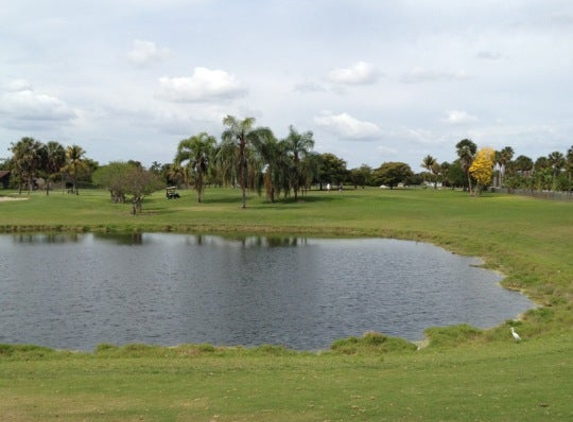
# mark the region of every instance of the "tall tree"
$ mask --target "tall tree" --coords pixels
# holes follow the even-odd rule
[[[506,146],[500,151],[496,151],[495,156],[495,160],[499,167],[499,177],[500,175],[499,185],[503,187],[506,172],[508,164],[510,163],[514,155],[514,151],[512,147]]]
[[[469,139],[464,139],[456,144],[456,151],[460,161],[463,170],[466,175],[467,180],[470,194],[473,194],[472,183],[471,175],[469,171],[470,168],[477,150],[477,147],[475,143]]]
[[[366,164],[362,164],[359,168],[355,168],[350,170],[350,179],[356,190],[359,186],[364,189],[366,185],[370,185],[372,182],[372,168]]]
[[[294,192],[295,203],[298,199],[298,193],[301,183],[302,172],[301,159],[308,156],[314,146],[313,132],[311,131],[300,133],[291,125],[289,128],[289,134],[285,141],[287,155],[292,159],[292,184]]]
[[[259,153],[264,163],[264,168],[263,181],[265,188],[267,198],[270,202],[274,202],[277,197],[283,189],[286,193],[290,188],[288,177],[289,169],[289,163],[285,151],[285,141],[278,141],[273,137],[267,137],[258,146]]]
[[[41,155],[42,143],[30,137],[24,137],[16,143],[12,143],[10,149],[13,154],[12,163],[12,170],[17,176],[19,183],[19,193],[22,193],[22,183],[26,182],[29,193],[33,188],[36,175],[41,163]]]
[[[555,152],[550,153],[547,158],[552,170],[552,189],[556,191],[556,183],[557,177],[565,166],[566,165],[566,161],[565,157],[562,153],[558,151],[553,151]]]
[[[197,199],[200,204],[202,201],[202,195],[204,188],[204,179],[207,173],[214,154],[216,143],[216,139],[204,132],[186,139],[180,141],[175,159],[175,164],[181,165],[185,162],[186,173],[192,177],[197,194]]]
[[[342,185],[347,180],[348,176],[347,164],[346,161],[331,153],[324,153],[320,155],[320,164],[318,176],[318,180],[320,184],[320,190],[324,184]]]
[[[81,173],[87,171],[89,168],[85,160],[85,150],[81,146],[75,145],[68,146],[66,150],[66,163],[63,168],[63,172],[68,175],[72,184],[72,192],[79,196],[79,191],[77,187],[77,180]]]
[[[421,166],[426,169],[429,173],[435,189],[437,189],[438,176],[440,172],[441,168],[439,162],[435,158],[428,154],[423,160]]]
[[[528,177],[531,171],[533,170],[534,166],[533,160],[529,157],[523,155],[519,155],[513,163],[514,170],[524,177]]]
[[[239,178],[238,171],[238,153],[239,149],[237,144],[234,142],[221,142],[216,147],[215,156],[215,164],[213,174],[214,179],[218,185],[225,186],[229,185],[233,187],[237,187]]]
[[[572,146],[567,150],[566,159],[566,169],[568,177],[569,182],[570,186],[573,180],[573,146]]]
[[[46,195],[49,195],[50,187],[50,182],[55,181],[57,175],[60,173],[66,162],[66,150],[58,141],[49,141],[42,149],[42,159],[43,163],[42,165],[46,173]]]
[[[168,185],[174,185],[178,186],[182,183],[185,183],[185,169],[179,165],[173,164],[166,164],[163,169],[164,175],[165,180]]]
[[[495,159],[495,153],[493,149],[487,147],[481,149],[477,152],[473,161],[469,169],[470,173],[477,183],[476,190],[478,194],[485,188],[491,184]]]
[[[321,155],[315,152],[311,153],[302,159],[302,185],[305,190],[309,190],[317,178],[319,174],[322,163],[322,159]]]
[[[407,183],[410,178],[414,176],[413,172],[408,164],[401,162],[385,162],[378,168],[374,170],[374,178],[379,185],[387,186],[393,189],[401,183]]]
[[[227,115],[223,120],[223,125],[228,128],[222,133],[222,140],[224,144],[232,144],[238,146],[238,152],[237,156],[239,172],[239,181],[242,192],[242,209],[246,208],[246,191],[249,186],[248,171],[248,166],[249,148],[262,143],[264,138],[272,136],[272,132],[267,128],[255,128],[254,125],[256,120],[252,117],[248,117],[242,120],[240,120],[233,116]]]

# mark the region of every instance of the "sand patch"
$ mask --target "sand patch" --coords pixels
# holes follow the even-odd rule
[[[17,201],[23,200],[27,200],[29,198],[25,197],[12,197],[0,196],[0,202]]]

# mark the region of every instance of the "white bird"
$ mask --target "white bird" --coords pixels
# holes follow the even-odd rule
[[[511,327],[511,331],[513,338],[517,341],[515,342],[520,342],[521,340],[521,338],[517,332],[515,332],[514,327]]]

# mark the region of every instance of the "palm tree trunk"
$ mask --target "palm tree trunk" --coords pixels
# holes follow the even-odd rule
[[[471,176],[468,172],[468,179],[469,191],[470,195],[473,195],[473,192],[471,178]]]
[[[246,194],[247,174],[247,169],[246,160],[243,159],[241,175],[242,201],[242,208],[245,209],[246,207]]]
[[[202,201],[202,192],[203,188],[202,173],[198,171],[196,183],[196,187],[198,198],[198,203],[201,203]]]
[[[246,199],[247,177],[247,164],[245,154],[245,141],[241,139],[240,148],[240,156],[241,178],[242,200],[242,208],[245,209],[246,207]]]

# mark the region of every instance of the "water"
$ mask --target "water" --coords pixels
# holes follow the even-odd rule
[[[136,342],[169,346],[185,343],[210,343],[216,345],[240,345],[281,344],[294,349],[313,350],[327,348],[336,339],[375,331],[412,340],[422,339],[424,328],[465,323],[482,328],[494,326],[532,307],[533,303],[522,295],[500,288],[500,274],[476,267],[478,259],[458,256],[428,244],[386,239],[327,239],[246,237],[233,240],[219,237],[171,234],[110,235],[87,234],[25,235],[0,235],[0,343],[29,343],[64,349],[91,350],[100,343],[125,344]]]

